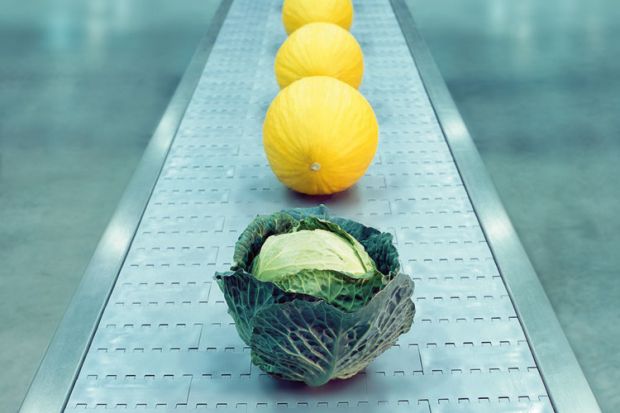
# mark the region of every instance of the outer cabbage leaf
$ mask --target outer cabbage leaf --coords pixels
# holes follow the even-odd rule
[[[338,217],[330,217],[329,220],[357,239],[363,246],[368,254],[376,264],[376,269],[391,279],[400,271],[400,265],[397,251],[393,244],[393,238],[390,233],[380,232],[379,230],[365,226],[357,222]]]
[[[415,311],[414,305],[410,298],[413,291],[413,283],[409,276],[400,273],[387,286],[373,297],[367,305],[354,312],[349,313],[341,311],[324,301],[311,302],[302,300],[295,300],[276,305],[265,306],[255,312],[250,343],[253,363],[265,371],[275,376],[289,380],[302,381],[313,386],[319,386],[334,378],[349,378],[364,368],[375,358],[393,345],[399,336],[410,329]]]
[[[309,301],[316,301],[317,299],[313,297],[301,294],[288,293],[282,290],[272,283],[259,281],[250,274],[242,270],[238,270],[233,272],[220,273],[216,274],[216,280],[218,285],[222,291],[228,306],[228,311],[235,322],[236,328],[240,336],[245,343],[249,345],[252,333],[253,319],[256,313],[264,308],[277,304],[284,303],[294,300]]]
[[[282,211],[299,221],[306,217],[315,217],[323,219],[329,219],[330,217],[328,209],[323,203],[315,207],[301,208],[293,208]]]

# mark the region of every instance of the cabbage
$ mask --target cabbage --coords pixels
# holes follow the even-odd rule
[[[397,254],[391,235],[346,219],[330,216],[324,206],[315,208],[294,209],[256,218],[241,235],[235,247],[231,271],[216,274],[216,280],[224,296],[240,337],[250,348],[253,363],[268,373],[280,378],[304,382],[313,386],[323,385],[333,378],[347,379],[362,370],[375,358],[393,345],[399,336],[410,329],[415,311],[412,300],[413,282],[409,276],[401,273]]]
[[[304,270],[333,270],[343,272],[353,278],[364,278],[368,274],[372,275],[374,270],[374,264],[368,254],[360,243],[351,236],[345,237],[336,233],[321,229],[303,230],[290,233],[271,236],[267,238],[254,262],[252,272],[260,281],[275,281]]]

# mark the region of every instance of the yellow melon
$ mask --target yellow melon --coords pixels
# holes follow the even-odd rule
[[[351,0],[285,0],[282,9],[282,15],[283,23],[287,33],[290,34],[300,27],[306,24],[316,22],[326,22],[336,24],[348,30],[352,24],[353,16],[353,6]]]
[[[356,88],[360,85],[363,75],[364,67],[362,50],[355,38],[346,30],[332,23],[310,23],[296,30],[283,44],[276,55],[275,64],[275,74],[280,87],[284,87],[301,78],[311,76],[327,76],[334,77],[347,83]]]
[[[378,143],[378,124],[371,106],[358,90],[343,82],[331,77],[318,76],[302,78],[280,91],[268,109],[263,127],[263,144],[270,166],[277,177],[283,184],[296,191],[311,195],[336,193],[347,189],[362,177],[374,157]]]

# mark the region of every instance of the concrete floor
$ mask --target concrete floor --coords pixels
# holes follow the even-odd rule
[[[604,411],[611,413],[620,412],[620,354],[616,344],[619,338],[620,302],[620,185],[615,181],[620,172],[620,118],[617,113],[620,103],[620,43],[615,40],[620,34],[620,2],[613,0],[410,0],[416,19],[479,149],[509,214],[534,265],[586,375]]]
[[[0,176],[0,331],[0,412],[13,412],[17,410],[48,343],[141,155],[217,5],[215,0],[185,0],[180,8],[179,3],[163,0],[54,0],[12,1],[0,0]]]
[[[181,4],[159,0],[31,0],[0,0],[0,260],[0,412],[15,412],[49,340],[143,150],[211,16],[216,1],[186,0]],[[620,354],[616,348],[619,315],[620,288],[616,278],[620,264],[620,186],[614,182],[620,161],[620,119],[616,114],[620,98],[620,44],[616,40],[620,31],[620,2],[613,0],[411,0],[415,15],[537,270],[605,412],[620,412],[620,394],[614,385],[620,381]]]

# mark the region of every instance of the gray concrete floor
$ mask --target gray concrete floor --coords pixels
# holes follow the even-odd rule
[[[620,2],[613,0],[409,0],[421,30],[472,134],[511,218],[534,265],[579,360],[604,411],[611,413],[620,412],[620,353],[618,349],[620,310],[620,185],[617,181],[620,171],[620,118],[617,114],[620,103],[620,33]]]
[[[187,0],[181,3],[161,0],[31,0],[0,0],[0,231],[0,412],[15,411],[109,218],[212,13],[215,1]],[[585,371],[606,413],[620,411],[620,396],[614,384],[620,382],[620,357],[615,345],[620,333],[613,320],[619,320],[620,217],[620,186],[615,182],[620,162],[620,119],[616,114],[620,98],[620,44],[616,40],[619,34],[620,2],[613,0],[411,0],[417,21],[434,54]]]
[[[207,28],[217,0],[186,0],[181,3],[164,0],[54,0],[0,1],[0,173],[0,412],[16,412],[46,347],[118,201],[201,36]]]

